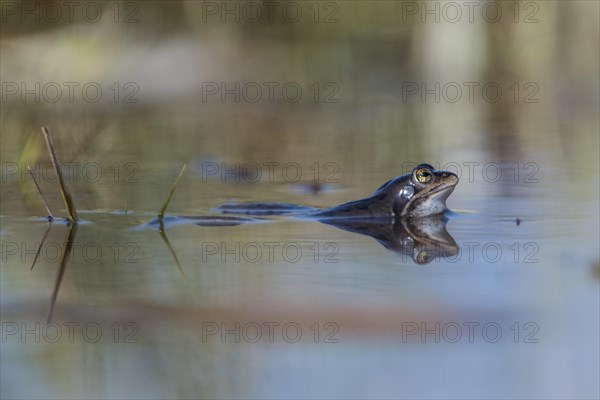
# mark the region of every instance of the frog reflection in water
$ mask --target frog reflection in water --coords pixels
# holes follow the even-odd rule
[[[341,229],[370,236],[392,251],[411,256],[415,262],[422,264],[427,263],[437,257],[449,257],[457,254],[458,247],[451,235],[446,230],[446,219],[443,214],[446,209],[446,200],[453,191],[459,180],[455,174],[445,171],[436,171],[430,164],[419,164],[412,172],[390,180],[377,189],[371,196],[323,210],[286,203],[255,203],[225,204],[214,210],[224,214],[234,214],[250,216],[269,216],[282,215],[316,220]],[[202,226],[229,226],[258,221],[252,218],[230,215],[182,217],[186,222]]]
[[[259,216],[274,215],[287,215],[305,218],[312,218],[341,229],[370,236],[392,251],[411,256],[416,263],[425,264],[438,257],[450,257],[458,254],[458,246],[446,229],[447,219],[442,215],[446,208],[446,200],[453,191],[459,180],[455,174],[445,171],[437,171],[429,164],[419,164],[412,172],[393,179],[385,183],[369,197],[322,210],[285,203],[259,203],[225,204],[215,210],[225,214],[239,214]]]

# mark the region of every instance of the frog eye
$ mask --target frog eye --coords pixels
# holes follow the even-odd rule
[[[427,183],[431,181],[433,177],[433,176],[430,170],[426,168],[420,168],[415,172],[415,176],[416,180],[420,183]]]

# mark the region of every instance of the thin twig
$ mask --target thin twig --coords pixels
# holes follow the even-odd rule
[[[36,180],[34,175],[29,165],[27,165],[27,169],[30,174],[35,185],[41,197],[45,207],[48,213],[48,218],[51,222],[54,218],[50,210],[47,202],[45,198],[37,181]]]
[[[51,136],[47,127],[41,127],[42,131],[44,135],[45,139],[58,179],[59,188],[68,213],[68,219],[73,223],[78,223],[78,218],[75,206],[72,198],[65,184],[63,176],[61,167],[55,152]]]
[[[167,198],[159,212],[158,217],[160,219],[162,219],[173,194],[180,179],[183,175],[187,166],[187,162],[186,164],[184,164],[177,177],[173,185]]]

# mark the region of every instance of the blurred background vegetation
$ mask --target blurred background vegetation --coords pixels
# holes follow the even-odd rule
[[[481,2],[471,10],[458,1],[458,8],[443,2],[362,1],[253,3],[188,1],[81,2],[69,9],[64,2],[28,2],[2,1],[1,62],[3,89],[1,124],[3,162],[47,160],[39,127],[47,124],[55,134],[64,161],[135,162],[147,179],[158,179],[165,166],[212,157],[233,162],[295,161],[305,165],[335,161],[343,184],[382,181],[398,172],[403,161],[455,162],[492,160],[501,162],[548,161],[558,168],[585,166],[597,162],[599,86],[598,3],[589,1],[509,2]],[[202,95],[207,83],[224,84],[278,82],[274,101],[267,101],[267,89],[258,102]],[[87,206],[119,208],[125,203],[145,207],[144,198],[155,186],[147,186],[136,194],[120,194],[119,205],[108,200],[109,193],[94,193],[96,201]],[[22,96],[21,85],[29,89],[55,82],[64,89],[59,101],[48,101],[53,92],[36,100],[33,94]],[[408,94],[409,85],[423,85],[431,91],[436,83],[452,85],[437,102],[434,95]],[[285,100],[280,89],[288,82],[297,83],[304,90],[298,103]],[[83,99],[80,88],[92,81],[104,90],[99,102]],[[500,86],[502,94],[497,102],[486,101],[481,90],[489,81]],[[65,82],[77,82],[74,102],[69,99]],[[469,101],[466,82],[476,82],[473,101]],[[456,85],[463,89],[459,101],[452,101]],[[10,93],[12,82],[20,85],[18,94]],[[166,175],[176,175],[177,166]],[[293,22],[296,10],[302,14]],[[493,17],[497,8],[502,16]]]

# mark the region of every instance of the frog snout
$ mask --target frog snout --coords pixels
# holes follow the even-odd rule
[[[448,171],[445,171],[441,173],[441,175],[442,179],[450,181],[457,183],[459,179],[457,175],[453,173]]]

